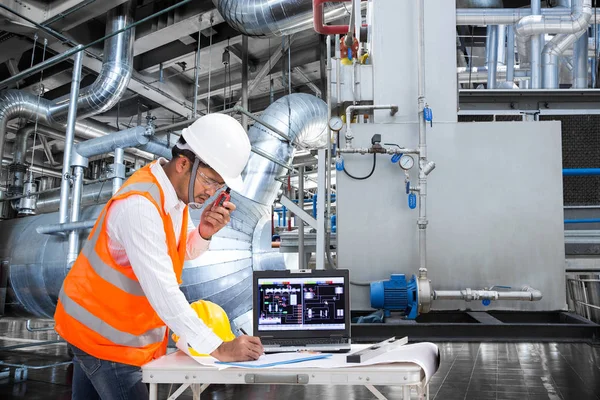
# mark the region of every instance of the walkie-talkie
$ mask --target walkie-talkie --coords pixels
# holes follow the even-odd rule
[[[228,186],[225,191],[221,192],[214,204],[213,207],[221,207],[225,201],[229,201],[231,198],[230,192],[231,190]]]

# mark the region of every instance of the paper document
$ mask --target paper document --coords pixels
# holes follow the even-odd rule
[[[426,342],[406,345],[402,346],[361,363],[346,363],[346,356],[370,346],[366,345],[352,345],[351,353],[332,354],[324,353],[320,354],[300,353],[279,353],[264,355],[258,360],[253,362],[231,363],[222,363],[211,357],[193,357],[189,352],[185,338],[180,338],[176,345],[180,350],[191,357],[197,362],[202,365],[215,367],[219,369],[232,368],[271,368],[286,369],[299,368],[303,369],[320,368],[330,369],[339,368],[349,368],[380,364],[403,363],[413,363],[419,365],[425,373],[425,384],[435,373],[439,366],[439,349],[434,343]]]
[[[285,365],[317,360],[331,357],[331,354],[318,354],[296,353],[278,353],[274,354],[264,354],[257,361],[241,362],[226,362],[216,361],[215,365],[232,366],[246,368],[266,368]]]

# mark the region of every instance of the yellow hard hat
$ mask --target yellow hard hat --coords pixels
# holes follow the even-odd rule
[[[235,339],[235,335],[232,332],[228,316],[220,306],[212,302],[203,300],[200,300],[190,304],[200,319],[220,338],[225,342],[231,341]],[[205,354],[200,354],[190,347],[189,348],[190,353],[194,356],[209,356]],[[172,337],[175,342],[178,342],[179,337],[173,333]]]

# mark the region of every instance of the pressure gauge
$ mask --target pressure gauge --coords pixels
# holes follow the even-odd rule
[[[341,118],[336,116],[335,116],[331,118],[329,122],[329,126],[331,130],[338,132],[343,128],[343,122]]]
[[[402,155],[402,156],[399,161],[399,164],[402,169],[406,170],[410,170],[414,165],[414,158],[409,155]]]

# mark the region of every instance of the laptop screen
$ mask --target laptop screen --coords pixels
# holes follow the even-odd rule
[[[256,295],[258,296],[258,318],[257,325],[258,331],[321,330],[344,330],[349,305],[346,304],[345,295],[346,285],[343,277],[307,276],[302,277],[258,278]]]

